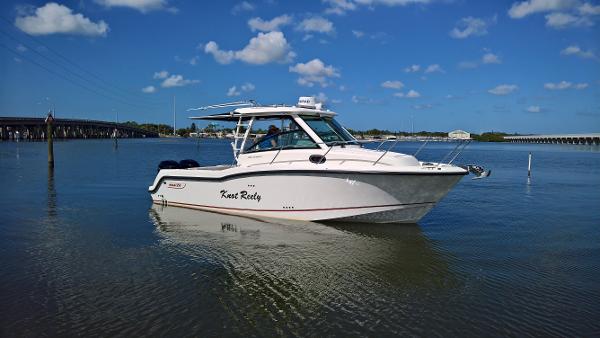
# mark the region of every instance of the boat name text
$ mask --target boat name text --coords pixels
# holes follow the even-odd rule
[[[227,190],[222,190],[220,191],[221,195],[221,198],[230,199],[231,199],[254,200],[258,202],[262,201],[261,200],[261,195],[256,192],[252,193],[249,192],[245,190],[240,191],[235,193],[232,193]]]

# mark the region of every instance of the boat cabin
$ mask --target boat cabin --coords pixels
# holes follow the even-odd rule
[[[314,97],[301,97],[297,105],[293,106],[276,105],[270,106],[259,106],[254,103],[237,103],[251,106],[238,108],[226,113],[197,117],[191,117],[191,119],[218,121],[235,122],[236,126],[232,145],[235,158],[238,162],[240,154],[246,154],[270,151],[278,151],[296,149],[320,149],[327,150],[334,146],[351,146],[360,147],[359,142],[342,126],[333,118],[338,114],[324,109],[320,103],[316,103]],[[217,108],[230,106],[226,104],[206,107],[202,108]]]

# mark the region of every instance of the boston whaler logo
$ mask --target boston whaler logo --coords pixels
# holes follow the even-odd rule
[[[238,192],[232,193],[227,190],[222,190],[220,191],[221,195],[221,198],[230,199],[231,199],[254,200],[258,202],[262,201],[261,200],[261,196],[257,192],[251,193],[245,190],[244,190]]]
[[[181,189],[185,188],[186,184],[184,183],[183,183],[172,182],[168,183],[167,187],[173,189]]]

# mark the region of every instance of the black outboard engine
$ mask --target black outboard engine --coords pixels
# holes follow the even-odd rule
[[[159,171],[163,169],[180,169],[180,165],[177,161],[171,160],[164,160],[166,161],[161,161],[158,166],[158,169]]]
[[[184,159],[179,162],[179,168],[182,169],[195,168],[200,166],[198,162],[192,159]]]

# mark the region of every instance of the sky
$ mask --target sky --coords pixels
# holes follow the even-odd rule
[[[187,109],[211,104],[252,99],[264,104],[295,104],[299,96],[315,96],[338,114],[340,122],[348,128],[363,130],[375,128],[397,131],[448,131],[460,129],[475,133],[502,131],[510,133],[573,133],[600,132],[600,1],[584,0],[471,1],[467,0],[345,0],[290,1],[274,0],[220,1],[144,0],[18,1],[4,0],[0,4],[0,116],[43,116],[53,106],[58,117],[145,122],[173,124],[173,98],[179,127],[192,124],[188,117],[201,114]]]

